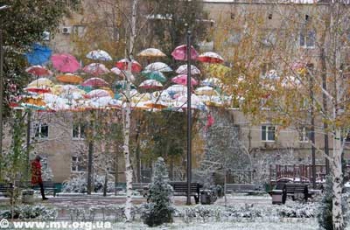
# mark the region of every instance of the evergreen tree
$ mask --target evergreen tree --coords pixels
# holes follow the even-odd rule
[[[151,227],[160,225],[164,223],[169,223],[173,221],[172,215],[174,210],[171,206],[171,202],[170,197],[172,194],[172,187],[168,183],[169,180],[166,165],[163,158],[159,157],[155,165],[154,173],[153,177],[153,181],[150,186],[149,194],[147,198],[149,203],[145,206],[146,210],[142,216],[144,223]]]

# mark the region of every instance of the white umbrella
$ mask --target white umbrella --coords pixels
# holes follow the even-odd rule
[[[145,67],[145,70],[153,71],[166,72],[172,72],[172,69],[166,64],[162,62],[155,62],[150,64]]]
[[[198,95],[216,96],[219,96],[219,93],[211,87],[207,86],[203,86],[205,87],[200,87],[195,90],[195,93]]]
[[[144,50],[137,54],[137,56],[144,57],[164,57],[166,56],[163,52],[158,49],[154,48],[148,48]]]
[[[187,74],[187,64],[179,66],[175,72],[179,74]],[[202,73],[200,71],[196,66],[192,65],[191,65],[191,74],[193,75],[197,75]]]
[[[102,50],[93,50],[95,51],[91,51],[85,56],[88,58],[93,60],[106,61],[112,61],[112,58],[106,51]]]

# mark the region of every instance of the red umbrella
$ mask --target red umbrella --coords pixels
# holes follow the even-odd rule
[[[128,70],[128,60],[126,59],[122,59],[120,60],[116,63],[116,67],[117,67],[121,70]],[[133,60],[132,61],[131,72],[135,73],[139,73],[142,69],[142,67],[137,61]]]
[[[100,63],[91,63],[83,68],[83,70],[84,72],[92,75],[97,76],[109,73],[110,71],[106,66]]]
[[[198,56],[197,60],[202,62],[211,63],[223,63],[224,61],[224,59],[218,54],[214,52],[206,52]]]
[[[51,59],[54,68],[62,72],[69,72],[71,73],[76,71],[82,67],[75,57],[69,54],[55,54],[53,55],[52,55]]]
[[[107,86],[110,84],[104,80],[100,78],[91,78],[86,80],[80,85],[84,86],[99,87]]]
[[[179,75],[173,78],[172,77],[172,82],[176,83],[177,84],[183,85],[187,85],[187,75],[183,74],[184,75]],[[195,85],[199,84],[198,83],[195,79],[191,77],[191,86]]]
[[[32,66],[26,69],[25,71],[33,75],[38,76],[51,76],[52,74],[52,72],[44,67],[39,65],[35,65],[33,66]]]
[[[186,61],[187,59],[187,46],[185,45],[181,45],[177,47],[176,47],[171,54],[175,60]],[[198,56],[198,52],[195,50],[193,46],[191,46],[190,55],[192,60],[196,60]]]

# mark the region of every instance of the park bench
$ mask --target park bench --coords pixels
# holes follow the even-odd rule
[[[55,188],[55,183],[52,181],[43,181],[44,190],[45,194],[53,194],[53,196],[56,196],[57,190],[56,186]],[[40,191],[40,189],[39,185],[35,185],[33,186],[30,181],[16,181],[15,186],[21,188],[21,189],[25,189],[29,188],[32,189],[36,191]]]
[[[308,185],[304,183],[278,183],[273,190],[269,193],[271,196],[278,195],[282,196],[280,202],[274,202],[274,198],[273,200],[273,204],[276,203],[281,203],[285,204],[287,197],[292,197],[293,201],[297,198],[298,198],[302,197],[305,202],[307,202],[308,198],[313,194],[310,194],[308,189]]]
[[[188,189],[187,184],[187,182],[169,182],[169,184],[173,187],[174,195],[175,196],[187,196]],[[202,184],[196,183],[191,183],[190,195],[194,197],[194,198],[197,205],[199,203],[200,189],[203,187]]]
[[[147,183],[132,183],[132,188],[134,191],[138,191],[143,197],[146,197],[148,194],[149,188],[149,184]]]
[[[13,184],[4,182],[2,183],[0,183],[0,195],[5,196],[7,196],[13,192],[14,188]]]
[[[262,190],[261,186],[253,184],[226,184],[226,192],[227,194],[236,193],[245,193],[252,194],[261,193],[262,191]]]

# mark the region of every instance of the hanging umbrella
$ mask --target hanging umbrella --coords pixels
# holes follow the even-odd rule
[[[93,90],[86,94],[85,97],[88,98],[104,97],[109,97],[114,96],[112,92],[112,96],[111,93],[109,91],[102,89],[95,89],[97,90]]]
[[[200,98],[196,95],[192,94],[191,97],[191,108],[193,109],[197,109],[203,111],[207,110],[206,106],[205,105]],[[187,109],[187,104],[188,98],[187,100],[187,95],[183,95],[177,98],[176,97],[175,104],[174,102],[175,107],[183,108]]]
[[[147,78],[150,79],[156,80],[160,82],[166,82],[167,80],[167,79],[162,72],[158,71],[154,71],[144,70],[146,71],[142,71],[141,74]]]
[[[175,72],[179,74],[187,74],[187,64],[179,66]],[[202,73],[200,71],[196,66],[192,65],[191,65],[191,74],[193,75],[197,75]]]
[[[162,62],[155,62],[150,64],[145,67],[145,70],[151,71],[168,72],[172,72],[172,69],[166,64]]]
[[[175,84],[177,85],[173,85],[167,88],[165,91],[172,97],[176,94],[186,94],[187,92],[187,87],[183,85]]]
[[[66,73],[67,72],[71,72],[69,73],[75,72],[82,67],[75,57],[69,54],[54,54],[53,56],[52,54],[51,60],[54,68],[62,72]]]
[[[28,62],[32,65],[40,65],[48,61],[52,53],[52,51],[49,47],[43,46],[39,44],[34,44],[32,47],[31,51],[25,54],[26,57]]]
[[[206,79],[201,82],[201,86],[208,86],[213,87],[222,86],[223,84],[221,80],[217,78],[208,78]]]
[[[187,75],[183,74],[184,75],[179,75],[171,79],[172,81],[173,82],[177,84],[183,85],[187,85]],[[191,77],[191,86],[195,85],[199,84],[198,83],[195,79]]]
[[[117,67],[113,67],[110,71],[115,74],[119,76],[124,76],[124,75],[121,70]]]
[[[106,68],[106,66],[100,63],[91,63],[83,68],[83,71],[86,73],[90,74],[94,76],[97,76],[109,73],[110,72],[108,68]]]
[[[110,84],[103,79],[101,78],[93,77],[95,78],[90,78],[84,81],[81,85],[85,87],[100,87],[107,86]]]
[[[202,62],[209,63],[223,63],[224,61],[224,59],[218,54],[214,52],[206,52],[198,56],[197,60]]]
[[[148,48],[144,50],[137,54],[137,56],[142,57],[166,57],[166,56],[163,52],[158,49],[154,48]]]
[[[93,60],[104,61],[112,61],[112,58],[106,51],[102,50],[93,50],[95,51],[91,51],[85,56],[88,58]]]
[[[116,63],[116,67],[117,67],[121,70],[128,70],[128,60],[126,59],[122,59],[120,60]],[[139,73],[142,69],[142,67],[137,61],[133,60],[132,61],[131,68],[131,72],[135,73]]]
[[[46,68],[42,66],[38,65],[34,65],[34,66],[29,67],[25,70],[26,72],[31,74],[35,76],[51,76],[52,74],[52,72]]]
[[[177,47],[176,47],[171,54],[175,60],[186,61],[187,59],[187,46],[185,45],[181,45]],[[195,50],[193,46],[191,46],[190,52],[191,58],[192,60],[196,60],[198,56],[198,52]]]
[[[142,82],[139,86],[139,88],[146,89],[159,89],[163,87],[162,83],[159,82],[155,80],[151,79],[147,80],[146,80]]]
[[[69,73],[65,74],[64,74],[56,76],[56,79],[61,82],[65,83],[78,84],[82,82],[83,82],[83,78],[77,75]]]
[[[117,90],[126,90],[127,82],[124,80],[119,80],[121,81],[117,81],[113,83],[114,88]],[[135,85],[131,83],[130,86],[131,89],[136,89],[136,86]]]
[[[38,79],[33,81],[27,85],[27,88],[34,87],[49,87],[54,86],[53,82],[47,78],[38,78]]]
[[[207,86],[203,86],[205,87],[200,87],[195,90],[195,93],[198,95],[215,96],[219,96],[219,93],[211,87]]]

